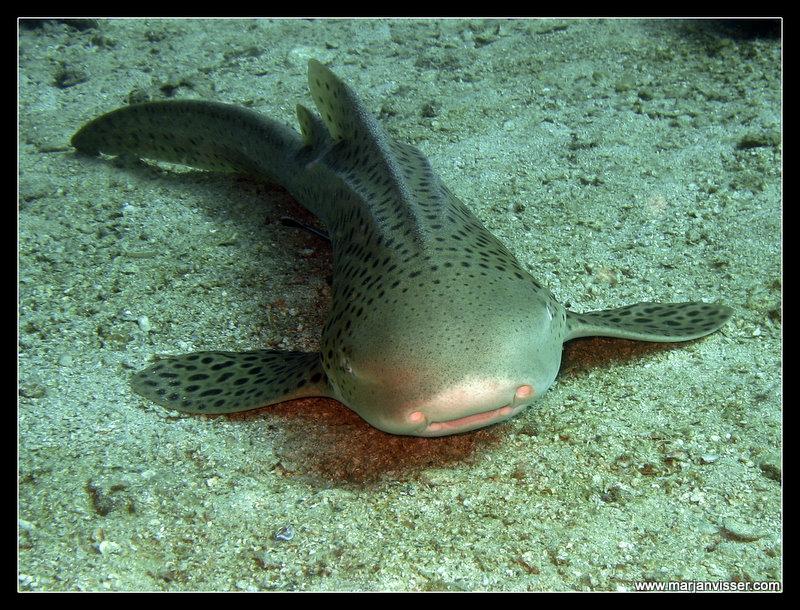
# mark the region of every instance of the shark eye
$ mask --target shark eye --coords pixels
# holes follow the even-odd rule
[[[352,367],[349,362],[349,361],[345,355],[342,355],[340,361],[340,367],[347,373],[352,375],[353,371]]]

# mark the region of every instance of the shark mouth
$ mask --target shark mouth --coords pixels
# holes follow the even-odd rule
[[[506,419],[516,414],[524,405],[513,407],[510,405],[507,405],[494,409],[451,420],[429,423],[425,429],[422,435],[431,436],[436,436],[452,434],[463,432],[486,426]]]
[[[409,433],[418,436],[434,437],[461,433],[488,426],[511,418],[529,405],[535,393],[534,386],[526,384],[517,387],[512,402],[497,408],[475,413],[458,418],[440,421],[429,421],[424,411],[415,411],[407,415],[407,423],[414,426],[414,431]]]

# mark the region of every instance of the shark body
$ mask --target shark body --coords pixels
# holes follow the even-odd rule
[[[582,336],[606,336],[648,341],[688,341],[716,331],[733,313],[726,305],[705,303],[641,303],[617,309],[579,314],[566,310],[543,285],[536,281],[442,182],[419,149],[391,138],[348,86],[318,61],[309,61],[309,87],[319,115],[297,105],[300,133],[251,111],[222,103],[189,100],[145,103],[115,110],[88,123],[73,136],[72,145],[83,153],[127,154],[215,171],[244,173],[282,185],[326,225],[333,250],[333,304],[321,337],[320,352],[203,352],[167,357],[133,376],[134,391],[166,407],[190,413],[227,413],[248,410],[300,397],[323,396],[337,399],[375,427],[394,434],[437,436],[464,432],[503,421],[521,412],[548,389],[559,371],[563,342]]]

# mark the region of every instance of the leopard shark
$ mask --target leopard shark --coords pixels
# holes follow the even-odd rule
[[[553,383],[560,367],[564,342],[580,337],[601,336],[656,342],[679,342],[700,338],[719,329],[732,315],[732,308],[716,302],[642,303],[582,314],[568,310],[516,260],[514,256],[444,184],[420,149],[391,137],[347,84],[314,58],[308,62],[308,84],[318,115],[301,104],[295,108],[301,132],[236,105],[200,100],[155,101],[127,106],[95,118],[75,133],[70,143],[81,153],[132,156],[213,171],[240,173],[280,185],[324,224],[333,251],[332,303],[317,352],[259,350],[242,352],[208,351],[163,357],[132,377],[132,390],[156,403],[181,412],[208,414],[240,412],[303,397],[330,397],[347,406],[376,428],[392,434],[433,437],[461,433],[501,422],[516,416],[541,397]]]

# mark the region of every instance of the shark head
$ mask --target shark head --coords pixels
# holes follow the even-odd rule
[[[390,433],[419,436],[441,436],[465,432],[506,420],[521,412],[551,385],[559,368],[563,337],[563,310],[555,301],[537,306],[543,295],[531,286],[518,282],[507,286],[505,291],[463,291],[445,294],[446,302],[433,290],[420,289],[415,292],[414,301],[394,310],[391,316],[378,316],[362,319],[358,327],[351,325],[351,333],[341,338],[326,366],[329,380],[342,401],[373,426]]]

